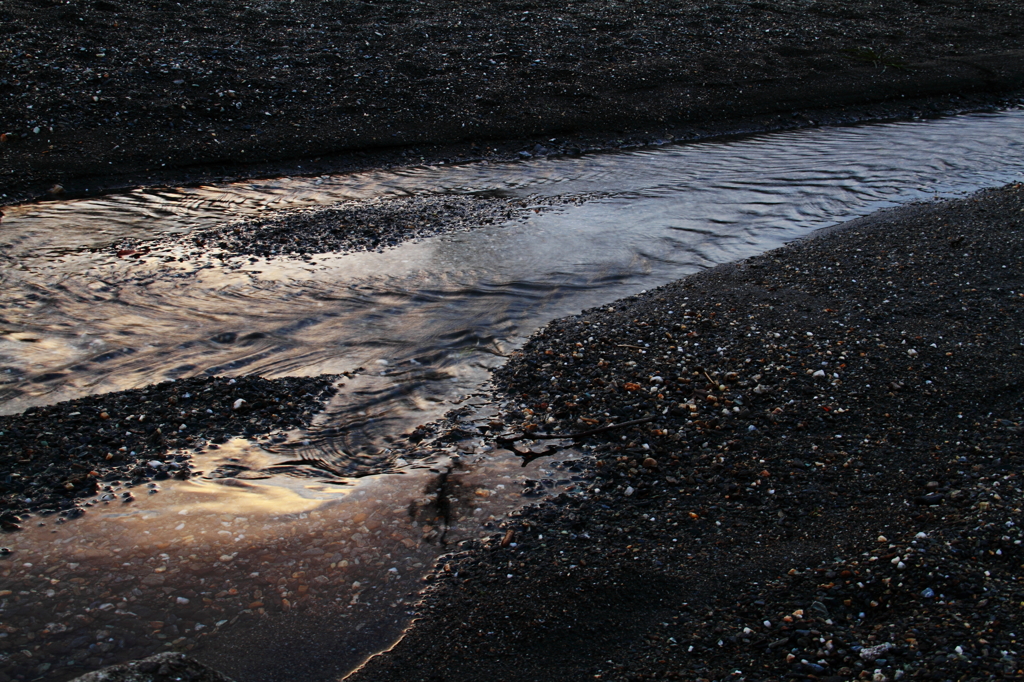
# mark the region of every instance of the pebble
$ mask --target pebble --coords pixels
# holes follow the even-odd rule
[[[859,653],[860,658],[869,662],[873,662],[891,650],[895,648],[894,644],[890,642],[880,644],[863,648]]]

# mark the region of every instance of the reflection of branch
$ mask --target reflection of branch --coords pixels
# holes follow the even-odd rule
[[[436,506],[439,513],[444,523],[444,529],[438,539],[438,544],[442,546],[446,546],[446,536],[450,529],[452,520],[452,501],[451,484],[450,477],[454,466],[448,466],[438,477],[437,497]]]
[[[343,472],[333,467],[325,461],[318,458],[308,459],[289,460],[272,464],[266,468],[271,469],[276,467],[291,466],[307,466],[325,471],[339,477],[346,476]]]
[[[534,460],[558,452],[564,446],[554,445],[549,445],[540,453],[529,450],[520,450],[513,444],[521,440],[577,440],[601,433],[653,421],[656,416],[649,416],[642,418],[614,424],[609,424],[583,432],[568,434],[521,434],[513,436],[499,436],[494,439],[499,446],[509,450],[523,458],[523,467]]]

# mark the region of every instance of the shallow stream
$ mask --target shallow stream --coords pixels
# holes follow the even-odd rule
[[[42,518],[3,540],[13,551],[0,559],[0,656],[15,679],[65,679],[88,669],[170,648],[182,648],[240,680],[337,679],[367,655],[394,642],[410,618],[410,597],[437,556],[464,540],[491,533],[501,516],[523,502],[524,477],[545,481],[530,494],[586,486],[571,462],[535,462],[526,468],[475,438],[449,446],[427,461],[404,462],[387,439],[463,405],[484,422],[495,407],[486,398],[487,372],[545,322],[673,280],[703,268],[760,253],[824,227],[891,205],[962,194],[1024,177],[1024,111],[924,121],[792,132],[592,156],[241,183],[221,187],[137,192],[6,209],[0,228],[0,412],[15,413],[35,405],[201,374],[281,376],[355,372],[312,428],[266,448],[242,441],[196,456],[197,468],[210,472],[232,467],[266,474],[257,480],[228,476],[164,482],[129,506],[100,502],[81,519],[61,524]],[[525,198],[588,194],[593,199],[539,212],[524,220],[408,243],[388,251],[249,263],[233,269],[214,257],[171,262],[157,258],[119,259],[112,245],[201,229],[278,209],[326,205],[342,200],[438,193],[466,193]],[[333,481],[323,470],[272,473],[276,458],[297,456],[351,470],[353,461],[387,462],[405,473]],[[443,479],[454,502],[447,524],[438,524],[436,488]]]

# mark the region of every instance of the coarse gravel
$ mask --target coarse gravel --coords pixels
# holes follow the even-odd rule
[[[5,531],[18,531],[27,515],[57,515],[60,520],[78,518],[93,504],[87,499],[96,495],[103,486],[122,482],[137,485],[149,480],[186,479],[192,475],[191,453],[210,447],[216,448],[233,436],[251,437],[305,426],[335,392],[341,376],[323,375],[315,377],[288,377],[268,380],[258,376],[231,377],[197,377],[164,382],[146,387],[84,397],[47,406],[32,407],[20,414],[0,416],[0,528]],[[135,497],[129,491],[121,493],[122,502],[129,502]]]
[[[395,648],[370,660],[351,680],[598,679],[784,680],[1009,679],[1022,676],[1021,485],[1024,366],[1024,186],[1015,184],[959,200],[887,210],[819,236],[549,324],[495,375],[508,399],[505,436],[570,434],[649,416],[652,422],[575,439],[580,449],[553,453],[598,476],[588,491],[522,509],[480,545],[471,540],[440,560],[421,605],[419,620]],[[534,451],[570,441],[537,440]]]

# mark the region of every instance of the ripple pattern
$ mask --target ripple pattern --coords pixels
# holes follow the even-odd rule
[[[494,365],[544,323],[720,263],[740,259],[885,206],[961,194],[1024,176],[1024,112],[1013,111],[927,121],[791,132],[586,157],[273,180],[179,190],[143,190],[94,199],[31,205],[8,210],[0,229],[0,410],[10,414],[38,404],[200,374],[285,376],[353,372],[359,376],[302,442],[275,446],[279,469],[343,477],[362,470],[353,463],[368,457],[388,467],[383,439],[444,413],[454,398],[476,391]],[[526,222],[492,226],[404,245],[387,252],[321,256],[309,262],[282,260],[231,268],[216,260],[119,259],[104,250],[126,238],[142,240],[203,229],[277,208],[327,205],[344,200],[431,193],[475,193],[514,197],[592,194],[601,198],[537,215]]]

